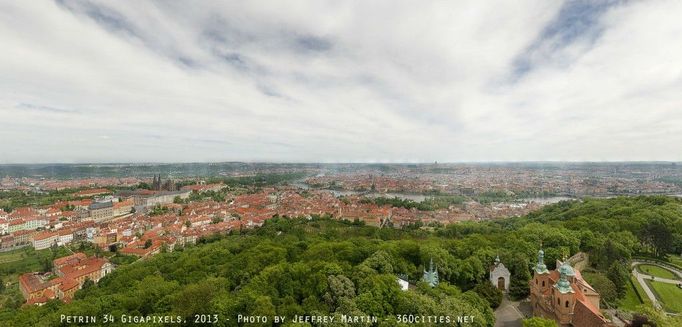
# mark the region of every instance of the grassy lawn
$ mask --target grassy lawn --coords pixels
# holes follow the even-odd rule
[[[642,304],[637,294],[637,292],[631,283],[627,282],[626,285],[626,292],[623,298],[618,302],[618,308],[627,310],[631,311],[635,311],[637,307]],[[633,279],[632,282],[637,284],[637,281]],[[641,294],[645,297],[647,295]]]
[[[679,288],[674,284],[665,283],[652,281],[647,281],[652,287],[664,307],[667,311],[679,313],[682,312],[682,289]]]
[[[650,275],[661,278],[672,279],[679,279],[677,275],[667,269],[652,265],[644,264],[636,266],[638,267],[636,268],[642,273]]]
[[[0,264],[8,263],[10,262],[22,260],[24,251],[20,249],[18,250],[0,253]]]
[[[671,254],[667,256],[669,257],[667,258],[671,261],[670,262],[680,267],[682,267],[682,259],[679,254]]]
[[[0,278],[14,282],[16,281],[16,276],[22,273],[34,271],[43,271],[43,263],[47,260],[51,261],[51,260],[71,254],[72,253],[63,247],[58,247],[53,255],[51,248],[37,251],[31,247],[28,247],[17,250],[8,252],[0,253]]]

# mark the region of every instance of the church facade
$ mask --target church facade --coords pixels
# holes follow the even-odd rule
[[[506,293],[509,289],[510,281],[510,272],[504,265],[500,260],[499,255],[498,255],[495,260],[493,265],[490,267],[489,278],[493,286]]]
[[[572,326],[579,327],[610,327],[615,326],[600,313],[600,295],[582,277],[579,271],[572,268],[567,260],[561,261],[557,260],[557,270],[549,271],[544,263],[544,250],[539,250],[537,263],[534,269],[534,275],[530,282],[530,299],[534,316],[542,317],[555,320],[562,327]]]

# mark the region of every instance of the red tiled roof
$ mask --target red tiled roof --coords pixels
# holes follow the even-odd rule
[[[72,263],[76,263],[86,259],[87,258],[86,254],[82,253],[83,252],[80,252],[64,257],[53,260],[53,265],[56,267],[60,267],[66,264]]]
[[[46,239],[60,235],[56,232],[48,231],[44,231],[38,233],[33,236],[33,239],[37,241]]]

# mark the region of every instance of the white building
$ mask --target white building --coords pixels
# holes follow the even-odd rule
[[[7,218],[0,218],[0,235],[3,235],[9,233],[9,222],[5,219]]]
[[[398,276],[397,281],[402,291],[407,291],[409,288],[409,282],[405,279],[401,277],[399,277]]]
[[[27,230],[34,230],[38,228],[43,227],[48,223],[47,219],[43,217],[31,217],[33,218],[28,218],[24,220],[24,229]]]
[[[40,250],[49,248],[53,245],[57,243],[59,239],[59,234],[55,232],[46,231],[37,234],[33,236],[32,244],[35,250]]]
[[[64,245],[69,243],[72,242],[73,238],[73,232],[70,230],[61,230],[63,231],[59,231],[59,239],[58,241],[59,245]]]
[[[509,290],[510,280],[510,273],[508,269],[500,261],[499,255],[495,260],[494,265],[490,269],[490,280],[493,286],[497,287],[499,289],[504,292],[506,292]]]

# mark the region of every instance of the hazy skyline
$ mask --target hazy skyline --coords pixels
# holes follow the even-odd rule
[[[629,161],[682,161],[682,1],[527,1],[505,2],[457,1],[377,2],[299,1],[60,1],[0,1],[0,163],[268,161],[312,162]]]

